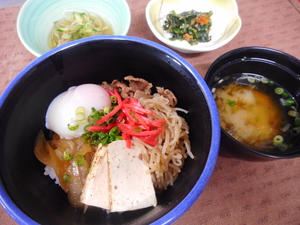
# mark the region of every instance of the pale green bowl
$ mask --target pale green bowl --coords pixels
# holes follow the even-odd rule
[[[107,20],[111,23],[115,35],[127,35],[131,21],[131,16],[130,9],[126,1],[127,0],[27,0],[22,7],[18,15],[17,22],[17,32],[20,40],[26,49],[34,55],[38,57],[50,50],[49,43],[49,34],[55,21],[62,19],[62,15],[61,14],[63,10],[74,9],[83,9],[89,12],[95,13]]]

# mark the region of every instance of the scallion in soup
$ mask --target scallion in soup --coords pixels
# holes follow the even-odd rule
[[[259,75],[253,74],[233,74],[220,79],[212,89],[218,109],[222,128],[235,139],[247,146],[255,149],[267,151],[285,151],[292,148],[293,144],[299,136],[300,131],[299,112],[299,108],[293,98],[285,89],[275,82]]]

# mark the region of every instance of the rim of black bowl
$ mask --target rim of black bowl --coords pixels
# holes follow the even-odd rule
[[[289,54],[282,51],[276,49],[258,46],[250,46],[246,47],[243,47],[231,50],[218,57],[211,65],[207,71],[204,79],[207,83],[209,87],[212,81],[212,77],[222,68],[227,66],[226,65],[232,62],[243,60],[242,58],[246,56],[245,60],[248,60],[247,57],[251,60],[262,61],[269,61],[275,63],[279,67],[289,72],[300,79],[300,60],[293,56]],[[294,153],[289,154],[275,153],[268,153],[259,150],[253,149],[241,143],[234,138],[229,134],[221,127],[221,131],[231,140],[238,145],[242,147],[255,154],[271,159],[284,159],[295,158],[300,157],[300,149],[293,151]]]
[[[238,57],[242,58],[242,57],[246,56],[250,58],[263,60],[267,60],[272,61],[279,64],[292,72],[298,75],[299,78],[300,74],[295,72],[296,71],[300,69],[300,60],[293,56],[289,54],[282,51],[276,49],[258,46],[249,46],[247,47],[243,47],[231,50],[218,57],[210,66],[206,74],[204,79],[209,82],[211,80],[211,76],[219,69],[218,65],[222,65],[227,62],[231,61],[234,59],[238,59]]]
[[[219,152],[221,131],[220,126],[218,113],[216,104],[209,88],[204,80],[193,66],[189,64],[186,60],[172,50],[157,43],[144,39],[135,37],[114,35],[109,35],[105,36],[99,36],[86,38],[67,43],[54,49],[53,49],[34,60],[21,71],[9,84],[0,98],[0,108],[11,91],[24,75],[35,66],[50,56],[69,48],[89,41],[112,40],[123,40],[145,44],[160,50],[173,57],[186,66],[186,67],[191,73],[197,81],[199,86],[205,95],[206,100],[210,107],[210,112],[212,128],[212,135],[210,149],[206,164],[203,171],[195,185],[185,198],[175,207],[165,215],[152,223],[157,225],[164,224],[170,224],[176,220],[189,209],[201,194],[209,180],[216,164]],[[18,208],[17,204],[11,199],[3,187],[2,180],[0,180],[0,202],[3,207],[14,220],[20,224],[38,224]]]

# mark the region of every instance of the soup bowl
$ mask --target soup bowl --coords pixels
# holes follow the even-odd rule
[[[217,109],[212,95],[205,82],[194,68],[178,55],[167,48],[153,42],[137,38],[122,36],[104,36],[81,39],[52,50],[38,58],[21,71],[8,86],[1,97],[0,104],[0,121],[1,125],[0,138],[0,156],[2,160],[0,167],[0,202],[10,215],[20,224],[166,224],[171,223],[184,213],[197,199],[205,187],[213,171],[218,155],[220,140],[220,129]],[[157,196],[158,202],[157,206],[134,211],[119,213],[109,213],[99,208],[89,208],[84,214],[82,210],[75,210],[68,202],[66,193],[47,176],[43,175],[44,165],[38,161],[34,154],[35,140],[39,131],[49,132],[45,126],[45,114],[50,103],[56,96],[65,91],[70,87],[86,83],[100,84],[104,81],[110,82],[116,79],[121,81],[128,75],[143,78],[150,82],[155,86],[165,87],[173,91],[178,100],[178,107],[188,110],[187,114],[183,115],[190,127],[190,138],[194,159],[187,158],[180,174],[174,184]]]
[[[296,58],[286,53],[273,49],[253,46],[255,47],[245,47],[233,50],[226,53],[219,57],[209,68],[205,77],[205,80],[212,91],[214,91],[214,87],[225,80],[229,80],[239,74],[243,75],[252,74],[257,80],[249,80],[252,82],[263,84],[265,82],[266,86],[273,87],[270,89],[275,90],[276,84],[277,84],[289,93],[292,98],[295,102],[295,106],[300,104],[300,61]],[[288,149],[282,149],[278,151],[268,151],[247,146],[231,136],[226,130],[222,128],[221,137],[221,149],[223,149],[234,156],[249,160],[265,160],[300,157],[300,140],[298,135],[293,142]],[[291,117],[292,122],[285,124],[280,128],[286,133],[291,132],[292,127],[299,130],[299,124],[295,126],[293,120],[299,120],[299,114],[294,117],[296,118]],[[272,90],[273,95],[277,95],[273,92]],[[250,85],[249,83],[245,85]]]

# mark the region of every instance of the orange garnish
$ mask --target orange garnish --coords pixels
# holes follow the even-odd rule
[[[210,19],[208,18],[208,14],[207,16],[201,15],[200,14],[197,18],[196,22],[199,24],[206,25],[209,23]]]
[[[191,37],[192,38],[194,37],[192,36],[187,33],[186,32],[183,36],[185,40],[190,41]]]

